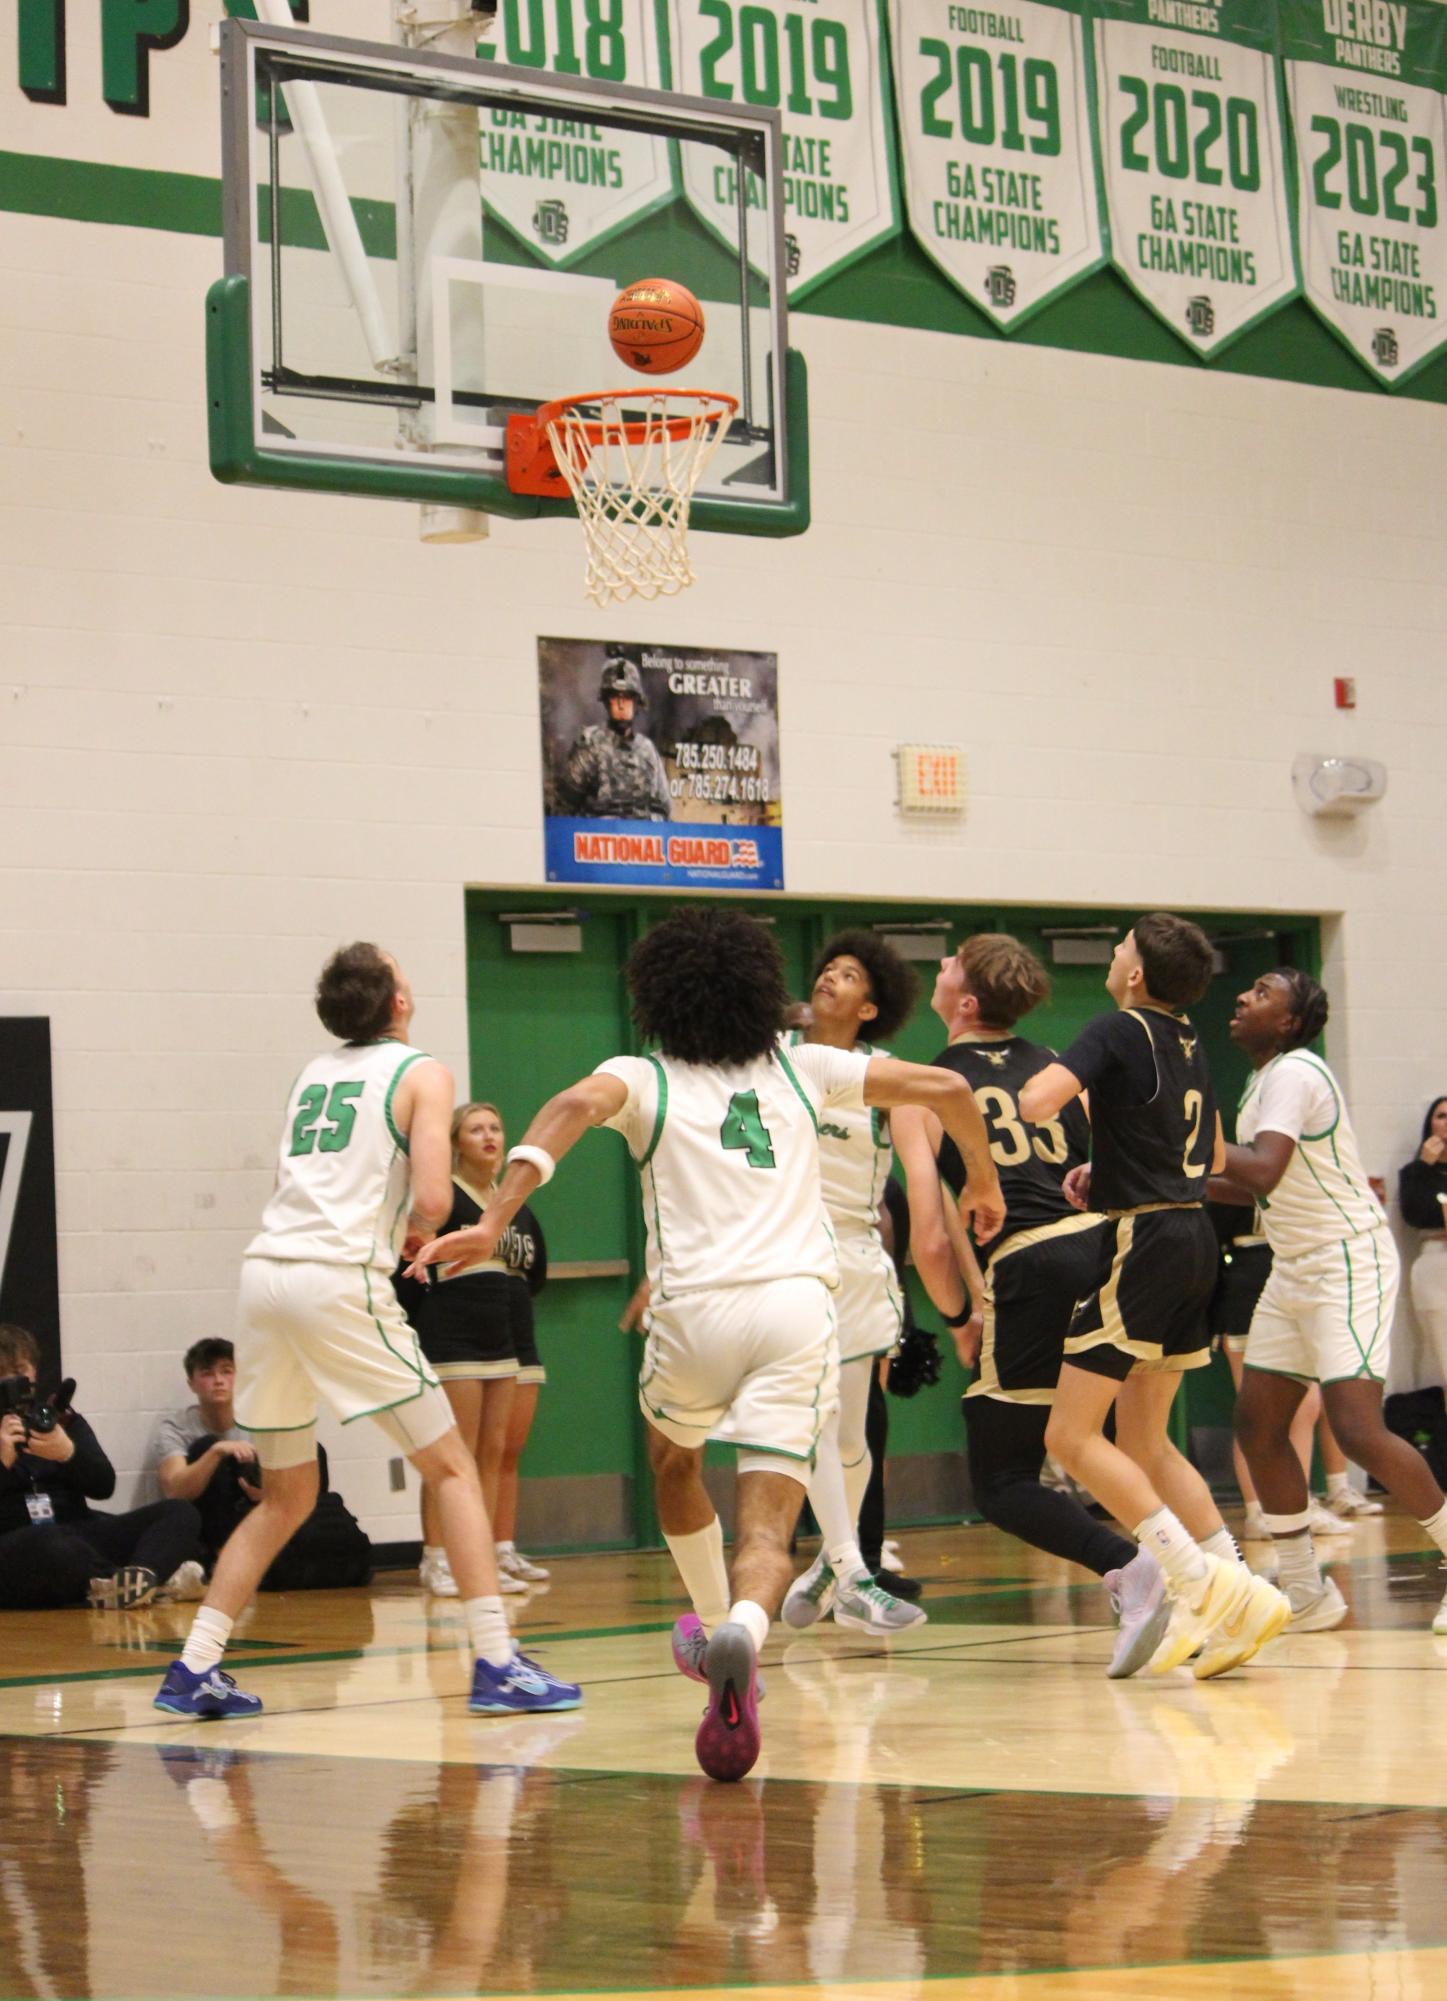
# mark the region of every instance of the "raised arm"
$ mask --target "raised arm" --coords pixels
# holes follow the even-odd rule
[[[1084,1090],[1081,1080],[1061,1062],[1055,1060],[1027,1080],[1018,1094],[1019,1114],[1026,1123],[1039,1124],[1049,1121]]]
[[[489,1258],[520,1205],[550,1176],[542,1167],[527,1160],[509,1161],[481,1221],[468,1229],[452,1232],[425,1245],[418,1251],[407,1275],[420,1276],[424,1266],[439,1264],[458,1270]],[[536,1149],[557,1164],[587,1131],[617,1114],[627,1101],[628,1089],[621,1079],[606,1072],[590,1074],[557,1094],[538,1111],[525,1132],[519,1146]]]
[[[865,1103],[886,1108],[914,1105],[933,1112],[958,1147],[968,1178],[959,1198],[960,1215],[973,1218],[976,1236],[986,1242],[1003,1226],[1005,1207],[995,1166],[990,1155],[987,1132],[970,1086],[955,1073],[935,1066],[910,1063],[876,1054],[869,1059],[864,1086]]]

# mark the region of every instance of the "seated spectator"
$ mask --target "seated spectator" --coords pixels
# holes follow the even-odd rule
[[[0,1609],[46,1609],[90,1602],[112,1608],[137,1606],[159,1596],[200,1597],[203,1587],[197,1510],[187,1501],[170,1499],[119,1515],[96,1511],[89,1502],[110,1498],[116,1486],[116,1473],[90,1426],[77,1413],[65,1408],[52,1429],[32,1430],[30,1396],[15,1393],[0,1418]],[[39,1345],[26,1329],[0,1323],[0,1377],[36,1385],[40,1361]]]
[[[1411,1297],[1417,1320],[1431,1351],[1427,1366],[1429,1374],[1447,1386],[1447,1205],[1447,1097],[1438,1097],[1431,1102],[1425,1115],[1418,1154],[1399,1171],[1399,1195],[1403,1220],[1423,1233],[1410,1278]]]
[[[198,1508],[208,1568],[239,1520],[260,1497],[256,1448],[235,1424],[232,1404],[235,1372],[233,1343],[223,1338],[206,1338],[195,1343],[185,1354],[183,1366],[195,1403],[161,1418],[154,1447],[160,1490],[165,1497],[193,1503]]]

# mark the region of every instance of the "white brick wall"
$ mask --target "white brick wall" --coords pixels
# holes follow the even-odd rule
[[[279,1099],[316,1034],[306,995],[322,955],[347,935],[384,938],[413,974],[423,1039],[465,1074],[463,884],[538,882],[542,873],[534,657],[538,633],[608,634],[780,652],[789,888],[806,894],[1305,911],[1327,914],[1333,1055],[1345,1070],[1370,1165],[1389,1172],[1411,1151],[1424,1099],[1447,1084],[1437,980],[1447,738],[1446,411],[1435,406],[808,318],[797,324],[812,370],[816,526],[796,544],[700,538],[697,587],[675,604],[598,613],[581,602],[576,530],[499,523],[483,548],[422,548],[410,508],[225,490],[206,471],[201,299],[220,261],[212,241],[0,215],[0,623],[1,1009],[50,1014],[54,1029],[64,1340],[90,1412],[136,1491],[154,1412],[182,1398],[178,1354],[192,1338],[228,1328],[238,1255],[268,1187]],[[905,829],[893,811],[892,745],[907,739],[964,744],[972,798],[959,829]],[[1362,750],[1389,765],[1389,797],[1357,822],[1308,823],[1291,802],[1289,764],[1299,751]],[[381,1442],[353,1433],[334,1443],[340,1483],[376,1536],[413,1534],[412,1500],[387,1495]],[[1332,712],[1331,676],[1357,675],[1359,712]]]

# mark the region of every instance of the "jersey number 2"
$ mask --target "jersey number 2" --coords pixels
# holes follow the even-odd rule
[[[300,1095],[289,1151],[291,1157],[313,1153],[314,1148],[323,1152],[338,1152],[345,1149],[350,1141],[356,1114],[356,1103],[365,1088],[364,1082],[337,1082],[329,1093],[321,1083],[307,1086]],[[330,1123],[322,1125],[323,1118]]]
[[[774,1169],[776,1165],[769,1132],[762,1122],[757,1094],[751,1091],[733,1094],[720,1129],[720,1144],[726,1150],[744,1150],[749,1168]]]

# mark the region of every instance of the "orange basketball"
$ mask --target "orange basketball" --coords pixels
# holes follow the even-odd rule
[[[682,285],[666,279],[646,279],[626,287],[610,308],[608,324],[609,339],[618,358],[638,372],[654,374],[671,373],[688,364],[698,352],[705,334],[705,320],[699,301]]]

